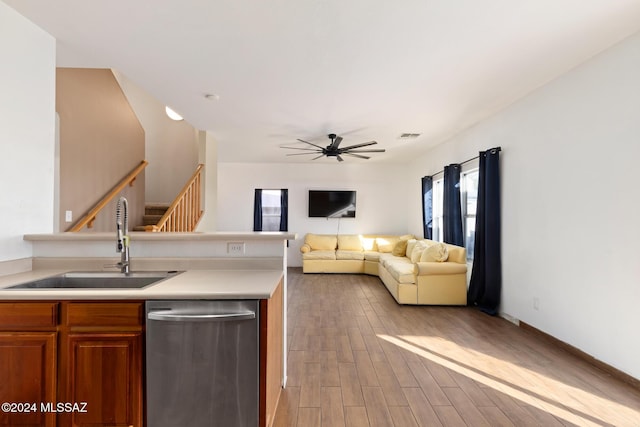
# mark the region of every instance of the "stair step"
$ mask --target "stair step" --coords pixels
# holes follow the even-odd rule
[[[155,203],[153,204],[149,204],[145,205],[145,214],[148,215],[160,215],[162,216],[167,211],[170,206],[169,204],[165,204]]]
[[[143,225],[154,225],[158,223],[162,217],[164,215],[160,214],[147,215],[149,214],[143,216]]]
[[[144,226],[156,225],[169,208],[171,204],[159,203],[149,203],[145,205],[145,213],[143,217],[142,225],[140,225],[133,227],[133,231],[146,231]]]

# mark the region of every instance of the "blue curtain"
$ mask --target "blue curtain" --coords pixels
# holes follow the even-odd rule
[[[280,203],[281,207],[280,222],[279,231],[288,231],[288,189],[281,189],[281,198]]]
[[[253,214],[254,220],[253,231],[262,231],[262,189],[255,189],[254,196],[254,216]]]
[[[422,214],[423,220],[423,235],[425,239],[433,239],[433,196],[432,185],[433,185],[431,176],[422,177]]]
[[[443,202],[443,238],[444,242],[464,247],[464,241],[461,206],[460,183],[460,178],[461,166],[458,164],[452,164],[444,167]]]
[[[475,306],[487,313],[493,315],[497,314],[501,296],[501,229],[499,155],[500,147],[479,153],[479,173],[475,237],[474,260],[468,294],[468,304]]]

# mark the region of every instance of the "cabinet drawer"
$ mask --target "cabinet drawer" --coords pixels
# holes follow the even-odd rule
[[[58,323],[58,302],[2,302],[0,305],[0,330],[10,331],[11,330],[19,330],[23,328],[55,328]]]
[[[107,302],[98,301],[94,302],[68,302],[63,305],[63,325],[71,327],[104,326],[139,326],[143,324],[144,312],[144,306],[143,302]]]

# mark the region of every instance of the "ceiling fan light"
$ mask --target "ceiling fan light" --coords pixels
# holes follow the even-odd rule
[[[165,109],[165,111],[168,117],[173,120],[178,121],[184,120],[183,119],[183,117],[168,106],[166,106]]]

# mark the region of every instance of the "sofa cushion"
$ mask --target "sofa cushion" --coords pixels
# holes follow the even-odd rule
[[[380,253],[376,251],[365,251],[364,254],[364,259],[367,261],[372,261],[379,262],[380,258]]]
[[[416,269],[416,265],[412,263],[405,257],[399,257],[395,260],[389,260],[386,267],[385,267],[391,276],[400,283],[415,283],[416,279],[415,277]]]
[[[399,257],[395,256],[391,253],[380,253],[379,258],[379,262],[383,267],[387,266],[389,262],[393,262],[394,260],[398,260],[402,258],[408,262],[411,262],[405,257]]]
[[[392,253],[395,256],[405,256],[407,247],[408,240],[406,240],[400,239],[394,246]]]
[[[364,260],[364,252],[360,250],[356,251],[352,250],[344,250],[338,249],[335,253],[336,259],[339,260]]]
[[[423,251],[429,246],[429,245],[430,244],[423,240],[419,240],[421,241],[417,241],[411,253],[411,254],[410,258],[412,263],[420,262],[419,261],[420,259]]]
[[[431,245],[424,249],[420,258],[420,262],[443,262],[447,261],[448,257],[448,250],[446,245],[442,243],[436,243]]]
[[[336,254],[335,250],[314,250],[303,254],[303,260],[336,260]]]
[[[376,238],[374,237],[361,237],[360,240],[364,251],[377,251]]]
[[[311,234],[307,234],[305,239],[305,243],[311,247],[312,251],[323,250],[335,250],[337,243],[337,237],[334,235],[325,235]]]
[[[397,237],[377,237],[376,240],[377,247],[379,252],[386,253],[391,253],[395,245],[400,239]]]
[[[338,250],[354,251],[363,251],[363,248],[360,236],[356,235],[339,235],[337,238]]]

